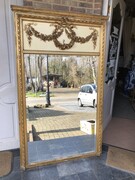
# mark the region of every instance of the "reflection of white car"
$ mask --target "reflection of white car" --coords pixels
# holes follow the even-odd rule
[[[78,104],[81,108],[83,105],[92,106],[95,108],[97,105],[97,86],[94,84],[84,84],[86,85],[82,85],[80,91],[78,95]]]

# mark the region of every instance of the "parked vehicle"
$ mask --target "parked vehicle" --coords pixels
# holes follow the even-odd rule
[[[89,106],[93,106],[95,108],[97,105],[97,86],[94,84],[84,84],[86,85],[82,85],[80,89],[80,92],[78,94],[78,106],[81,107],[84,105]]]

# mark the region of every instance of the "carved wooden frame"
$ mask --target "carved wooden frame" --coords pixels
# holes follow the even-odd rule
[[[102,128],[103,108],[103,104],[104,70],[105,48],[106,23],[107,17],[92,15],[77,14],[69,13],[56,12],[52,11],[53,12],[42,10],[44,9],[37,9],[15,6],[11,6],[12,10],[14,13],[15,28],[16,44],[16,57],[17,67],[18,89],[18,97],[19,117],[20,139],[20,161],[21,167],[22,169],[34,167],[49,164],[60,162],[67,160],[87,157],[92,156],[98,156],[101,154],[102,146]],[[88,26],[89,25],[100,28],[100,52],[96,52],[82,53],[80,55],[88,55],[99,56],[98,73],[98,88],[98,93],[97,116],[97,128],[96,133],[97,131],[96,146],[96,151],[85,154],[75,156],[67,158],[64,158],[57,160],[42,162],[38,163],[28,164],[27,138],[26,123],[25,119],[26,119],[26,105],[25,92],[24,65],[22,62],[24,53],[36,53],[41,54],[45,53],[52,54],[69,54],[69,52],[65,51],[66,47],[69,49],[68,45],[65,45],[64,48],[59,45],[57,47],[63,51],[57,52],[34,51],[24,50],[23,47],[23,38],[22,36],[23,32],[22,24],[23,20],[31,21],[36,22],[34,21],[39,21],[39,22],[45,19],[48,21],[60,21],[63,17],[64,21],[66,18],[72,25],[72,23],[77,24],[84,26]],[[81,38],[77,37],[76,41],[85,41],[86,39]],[[78,55],[80,54],[78,53],[71,52],[70,55]],[[27,28],[26,31],[28,30]]]

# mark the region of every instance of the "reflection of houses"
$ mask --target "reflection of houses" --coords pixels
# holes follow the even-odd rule
[[[48,75],[49,79],[49,83],[50,87],[54,88],[55,87],[60,87],[60,83],[61,81],[62,75],[54,74],[50,74]],[[43,75],[42,78],[44,87],[45,86],[47,86],[47,75]]]
[[[49,74],[49,86],[53,88],[58,87],[60,87],[61,79],[62,75],[54,74]],[[31,90],[30,89],[32,88],[30,88],[32,84],[32,82],[34,86],[39,85],[40,80],[39,77],[31,76],[33,77],[27,76],[26,79],[26,85],[27,89]],[[43,75],[42,78],[42,85],[45,87],[47,87],[47,75]]]

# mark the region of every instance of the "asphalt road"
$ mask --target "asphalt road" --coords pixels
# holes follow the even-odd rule
[[[79,107],[78,105],[77,98],[79,90],[80,89],[63,88],[54,88],[56,89],[51,89],[50,92],[51,92],[50,95],[51,96],[50,99],[51,105],[54,105],[59,107],[64,108],[69,111],[87,112],[96,112],[96,108],[95,110],[94,108],[89,106],[90,107],[85,106],[83,107]],[[28,97],[26,98],[26,102],[28,106],[32,106],[36,105],[41,104],[45,105],[46,103],[46,97],[44,96],[42,97]]]

